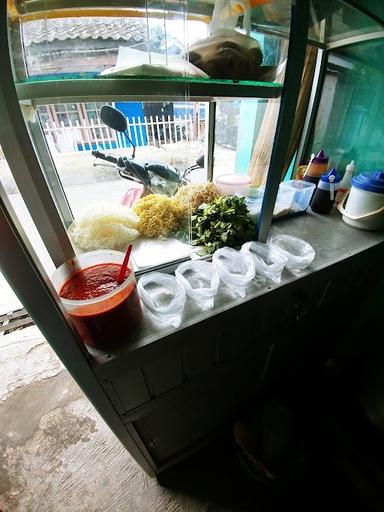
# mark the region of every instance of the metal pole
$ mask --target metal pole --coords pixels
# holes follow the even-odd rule
[[[73,215],[62,185],[61,181],[49,148],[44,135],[41,125],[33,106],[29,108],[34,110],[33,120],[28,120],[27,123],[28,130],[45,176],[51,193],[54,198],[55,203],[59,211],[62,221],[67,228],[69,227],[73,220]]]
[[[3,0],[0,4],[0,61],[2,65],[2,71],[0,83],[0,143],[17,184],[33,220],[54,263],[58,265],[73,256],[74,252],[44,176],[26,127],[16,93],[11,64],[8,37],[6,2]]]
[[[215,131],[216,109],[216,102],[211,100],[208,104],[208,108],[206,108],[205,117],[205,158],[206,160],[205,165],[206,169],[207,181],[213,181],[214,160],[215,138]]]
[[[144,455],[118,415],[107,396],[101,384],[97,379],[91,367],[87,351],[69,324],[67,315],[50,281],[42,267],[17,219],[3,188],[0,183],[0,270],[51,346],[83,391],[120,441],[149,475],[153,476],[157,468],[154,462]]]
[[[328,43],[326,46],[326,50],[335,50],[339,48],[348,47],[352,46],[356,44],[366,43],[370,41],[384,39],[384,30],[380,30],[380,31],[357,35],[345,38],[332,42]]]
[[[282,94],[281,102],[267,179],[260,217],[256,230],[257,240],[266,243],[272,220],[273,212],[281,177],[281,170],[284,166],[299,94],[304,62],[307,40],[309,12],[309,0],[292,0],[290,39],[286,72]]]
[[[297,153],[296,155],[294,169],[296,169],[300,163],[306,150],[309,139],[316,117],[320,101],[326,71],[327,57],[328,53],[324,50],[318,49],[317,58],[311,93],[301,138]]]

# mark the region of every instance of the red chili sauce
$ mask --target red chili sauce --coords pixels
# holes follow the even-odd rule
[[[120,287],[122,288],[110,297],[91,304],[83,304],[70,310],[70,314],[81,337],[86,344],[108,351],[110,349],[123,345],[131,333],[140,321],[142,315],[140,303],[136,285],[134,281],[129,285],[121,287],[117,282],[117,278],[121,265],[112,263],[91,266],[77,272],[64,283],[59,294],[61,298],[76,301],[101,298]],[[125,280],[129,277],[131,270],[127,269]]]

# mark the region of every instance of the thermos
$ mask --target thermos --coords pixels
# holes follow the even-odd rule
[[[327,213],[331,210],[334,203],[336,194],[341,178],[342,177],[338,176],[335,167],[333,169],[321,175],[318,185],[315,191],[310,204],[312,211],[316,213],[323,214]]]

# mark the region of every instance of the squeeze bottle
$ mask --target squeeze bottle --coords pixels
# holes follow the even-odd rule
[[[352,180],[353,174],[355,170],[355,163],[353,159],[346,167],[346,170],[342,179],[339,185],[339,187],[336,195],[335,204],[339,204],[342,200],[342,199],[348,190],[349,191],[352,185]]]

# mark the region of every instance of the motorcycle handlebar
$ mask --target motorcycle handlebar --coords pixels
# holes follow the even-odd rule
[[[109,156],[103,153],[96,150],[97,151],[92,151],[91,153],[95,158],[99,158],[106,161],[116,164],[118,163],[118,158],[112,157],[114,156]]]

